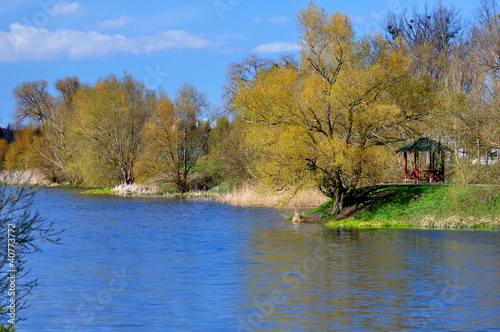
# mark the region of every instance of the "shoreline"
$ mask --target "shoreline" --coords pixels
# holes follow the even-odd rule
[[[319,196],[318,193],[305,190],[287,204],[283,204],[284,195],[275,195],[261,191],[259,186],[254,186],[245,184],[238,188],[233,190],[220,190],[217,188],[210,190],[204,190],[192,191],[184,193],[166,192],[157,186],[139,185],[121,185],[114,188],[94,189],[83,191],[82,194],[89,195],[110,195],[122,197],[178,198],[199,199],[215,201],[219,203],[235,206],[252,207],[259,207],[282,208],[288,209],[297,208],[304,210],[310,209],[327,200],[327,198]]]
[[[494,187],[472,185],[468,186],[433,184],[396,184],[394,185],[380,185],[360,188],[342,212],[336,215],[331,214],[331,201],[324,204],[300,216],[303,222],[321,224],[325,227],[334,229],[339,228],[379,229],[383,228],[418,229],[500,229],[500,209],[496,200],[500,200],[500,192]]]
[[[462,186],[445,184],[393,184],[377,185],[358,189],[353,199],[339,215],[331,215],[331,202],[324,197],[322,205],[320,195],[311,200],[312,193],[309,189],[298,195],[292,203],[283,204],[284,196],[272,195],[257,185],[245,184],[234,190],[202,190],[183,193],[167,192],[155,185],[122,185],[112,188],[94,189],[55,183],[32,175],[36,172],[26,171],[17,171],[6,176],[5,172],[0,172],[0,185],[5,186],[23,185],[44,188],[70,188],[81,189],[83,195],[109,195],[136,198],[168,198],[200,199],[234,206],[255,207],[265,207],[281,209],[298,209],[309,212],[297,214],[298,220],[292,215],[283,216],[287,220],[304,223],[316,223],[331,229],[388,229],[500,229],[500,207],[500,194],[492,187],[481,185]],[[492,208],[486,203],[492,196],[494,199]],[[480,196],[486,192],[489,196],[485,198]],[[491,208],[490,214],[484,212]],[[4,181],[11,179],[18,181]]]

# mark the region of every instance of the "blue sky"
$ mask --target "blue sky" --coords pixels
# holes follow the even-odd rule
[[[19,82],[44,79],[53,84],[59,77],[78,76],[82,82],[91,83],[111,73],[121,74],[125,71],[144,81],[148,87],[155,89],[162,87],[172,98],[180,84],[186,81],[206,92],[211,103],[220,106],[227,65],[232,62],[239,61],[250,53],[257,53],[267,57],[277,57],[283,53],[293,53],[297,51],[295,15],[300,8],[308,5],[308,0],[290,0],[286,1],[268,0],[205,0],[183,1],[81,0],[77,1],[53,0],[1,0],[0,8],[0,123],[7,125],[11,120],[15,104],[10,92]],[[316,1],[330,12],[339,11],[351,15],[356,31],[361,34],[378,29],[382,17],[390,10],[396,12],[416,6],[423,8],[426,2],[421,0],[325,1]],[[452,1],[466,19],[470,19],[480,1]]]

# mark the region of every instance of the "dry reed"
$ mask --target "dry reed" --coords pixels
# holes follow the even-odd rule
[[[287,194],[275,194],[270,192],[258,184],[244,183],[242,186],[228,193],[223,194],[217,200],[222,203],[238,206],[254,206],[277,207],[284,207],[288,208],[299,207],[315,207],[321,205],[329,199],[316,189],[304,189],[299,192],[289,200]]]

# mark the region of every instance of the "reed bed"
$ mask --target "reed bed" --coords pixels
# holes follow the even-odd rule
[[[328,201],[328,198],[316,189],[305,189],[298,192],[297,194],[290,198],[288,194],[275,194],[257,184],[245,183],[239,187],[227,193],[224,193],[216,200],[222,203],[238,206],[254,206],[277,207],[289,208],[310,207],[316,207]]]

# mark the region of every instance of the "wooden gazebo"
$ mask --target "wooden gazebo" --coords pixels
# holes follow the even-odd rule
[[[442,144],[428,138],[421,138],[396,150],[395,153],[404,152],[404,179],[405,183],[412,182],[416,183],[423,182],[428,182],[432,183],[445,181],[445,152],[450,150]],[[408,170],[408,164],[413,163],[413,170]],[[421,164],[426,164],[428,161],[428,167],[421,168]],[[420,152],[428,152],[428,159],[425,154],[420,155]],[[410,155],[410,160],[408,159],[408,155]]]

